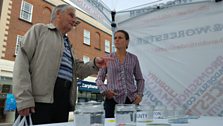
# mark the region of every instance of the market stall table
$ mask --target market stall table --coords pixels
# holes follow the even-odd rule
[[[189,119],[189,123],[183,124],[171,124],[171,126],[219,126],[223,125],[223,117],[219,117],[205,116],[201,116],[200,118],[196,119]],[[75,126],[74,123],[75,122],[69,122],[65,123],[58,123],[52,124],[36,125],[37,126]],[[105,126],[115,126],[115,122],[114,119],[108,118],[110,119],[105,119]],[[153,123],[166,123],[168,122],[167,119],[157,119],[152,122]],[[139,123],[141,124],[137,124],[137,126],[148,126],[145,124]]]

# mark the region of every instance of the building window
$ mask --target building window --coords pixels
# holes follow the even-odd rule
[[[105,41],[105,52],[110,53],[110,41],[106,40]]]
[[[2,10],[3,0],[0,0],[0,18],[1,20],[1,16]]]
[[[96,101],[97,99],[97,98],[96,94],[92,93],[91,94],[91,100],[92,100]]]
[[[32,17],[33,5],[25,1],[22,1],[20,13],[20,18],[26,21],[31,22],[32,22]]]
[[[112,43],[112,52],[116,52],[116,49],[114,43]]]
[[[91,92],[85,92],[87,93],[86,97],[89,102],[91,99]]]
[[[100,42],[100,34],[97,32],[96,31],[95,38],[95,47],[96,49],[100,49],[101,48],[100,45],[101,47]]]
[[[19,35],[17,35],[16,44],[15,51],[15,55],[17,55],[20,47],[21,47],[22,42],[23,40],[23,36]]]
[[[90,58],[87,56],[83,56],[83,62],[86,63],[90,61]]]
[[[90,45],[90,32],[86,30],[84,30],[84,44]]]

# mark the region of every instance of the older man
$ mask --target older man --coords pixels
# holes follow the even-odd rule
[[[74,107],[76,99],[76,77],[82,79],[92,74],[97,73],[99,67],[103,67],[108,59],[99,57],[94,58],[94,62],[89,62],[85,64],[82,61],[75,59],[73,51],[71,47],[69,39],[66,35],[76,24],[75,8],[69,5],[60,5],[56,6],[52,12],[51,19],[51,23],[46,25],[44,24],[37,24],[30,28],[28,32],[24,35],[24,42],[21,46],[20,51],[17,56],[15,62],[13,74],[13,92],[16,97],[17,105],[17,117],[19,113],[19,115],[26,116],[32,113],[31,117],[34,124],[56,123],[60,122],[64,122],[68,121],[69,110]]]

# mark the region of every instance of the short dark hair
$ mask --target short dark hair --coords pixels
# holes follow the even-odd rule
[[[130,40],[128,32],[124,30],[118,30],[114,33],[120,32],[124,34],[125,35],[125,39],[128,40],[128,42],[126,48],[127,49],[129,44],[129,38]]]
[[[125,35],[126,40],[129,40],[129,35],[127,31],[123,30],[118,30],[114,33],[121,32]]]

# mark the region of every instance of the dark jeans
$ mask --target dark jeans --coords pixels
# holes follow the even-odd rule
[[[32,113],[31,117],[34,125],[41,124],[53,123],[66,122],[68,121],[69,112],[70,104],[70,99],[69,101],[71,83],[63,79],[57,78],[55,85],[54,92],[54,101],[52,104],[48,103],[35,103],[35,113]],[[18,114],[16,111],[16,119],[18,115]]]
[[[112,99],[108,99],[106,98],[104,102],[105,117],[106,118],[114,118],[115,106],[115,105],[119,103],[115,102],[113,98]],[[129,98],[126,98],[125,104],[131,104],[134,103],[130,101]]]

